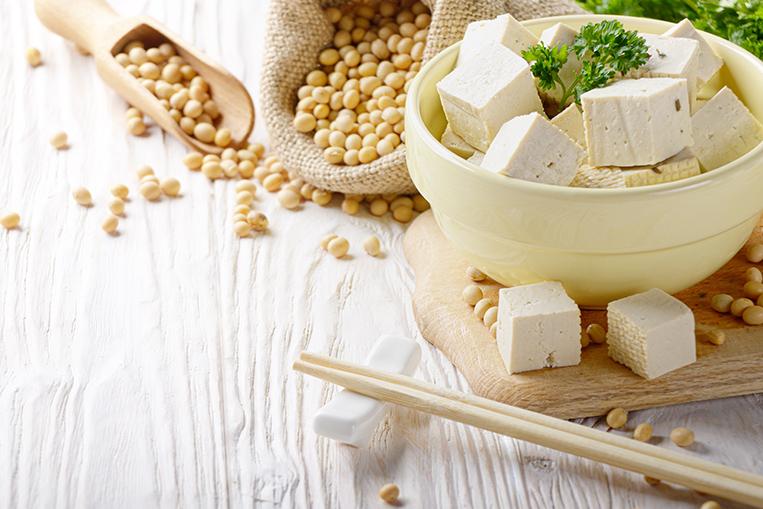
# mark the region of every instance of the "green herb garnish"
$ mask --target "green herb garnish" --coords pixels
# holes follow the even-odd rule
[[[576,103],[580,104],[580,95],[587,91],[605,86],[614,76],[616,72],[625,73],[632,68],[636,68],[644,64],[648,58],[646,42],[634,31],[626,31],[618,20],[609,20],[598,23],[590,23],[582,27],[573,42],[571,50],[582,61],[582,68],[571,83],[565,84],[559,76],[559,72],[568,60],[570,48],[565,45],[559,45],[552,48],[546,47],[543,43],[533,46],[522,52],[522,56],[531,64],[531,71],[539,80],[539,87],[544,90],[555,89],[558,83],[563,93],[559,105],[563,108],[570,97],[574,97]]]
[[[730,41],[749,51],[759,58],[763,59],[763,0],[677,0],[673,1],[657,0],[577,0],[581,5],[590,11],[601,14],[619,14],[660,19],[673,22],[678,22],[685,18],[689,19],[695,28],[717,35]]]

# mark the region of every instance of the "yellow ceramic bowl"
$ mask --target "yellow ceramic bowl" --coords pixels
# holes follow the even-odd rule
[[[702,280],[724,265],[743,245],[758,222],[763,206],[763,145],[724,167],[681,181],[639,188],[617,189],[583,189],[544,185],[498,175],[470,163],[446,149],[438,141],[447,124],[435,86],[453,67],[459,50],[458,44],[446,49],[423,68],[410,88],[406,106],[406,146],[408,167],[414,183],[428,201],[445,236],[462,251],[465,258],[494,279],[507,286],[557,279],[580,305],[593,308],[606,306],[609,301],[656,287],[673,294]],[[726,84],[744,101],[758,120],[763,119],[763,94],[759,93],[763,77],[763,63],[744,50],[720,38],[705,34],[706,39],[725,62],[723,69],[700,91],[700,97],[709,97]],[[628,28],[647,33],[664,33],[672,24],[650,19],[613,16],[580,15],[539,19],[522,23],[535,34],[561,21],[576,29],[588,22],[617,18]]]

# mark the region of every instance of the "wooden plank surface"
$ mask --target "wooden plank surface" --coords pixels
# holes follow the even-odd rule
[[[746,260],[744,248],[718,272],[703,282],[676,295],[694,311],[697,334],[697,362],[651,380],[646,380],[608,357],[606,345],[593,344],[582,350],[581,363],[576,366],[543,369],[509,375],[500,356],[496,341],[482,321],[461,298],[462,290],[472,282],[465,273],[469,264],[441,232],[432,213],[427,212],[415,220],[405,236],[404,251],[415,272],[417,284],[413,299],[414,312],[424,337],[444,352],[464,375],[473,391],[481,396],[561,418],[578,418],[605,414],[612,407],[622,407],[631,410],[763,392],[763,327],[745,325],[740,318],[715,312],[710,307],[711,297],[719,292],[741,297],[745,271],[755,265]],[[581,321],[584,328],[593,322],[607,327],[606,311],[581,310]],[[498,293],[502,285],[488,279],[478,284],[485,296],[498,303]],[[726,342],[720,346],[709,344],[704,335],[715,328],[726,333]],[[760,227],[756,229],[748,244],[761,241]]]
[[[340,211],[338,198],[326,209],[307,202],[296,212],[280,209],[273,196],[259,188],[256,202],[272,221],[269,234],[240,240],[230,231],[235,182],[210,182],[180,165],[186,148],[151,125],[145,137],[127,135],[123,116],[127,105],[98,79],[92,61],[40,26],[30,1],[3,1],[0,8],[0,208],[21,214],[20,229],[0,232],[0,508],[74,507],[115,508],[202,507],[364,508],[385,507],[376,492],[386,481],[399,484],[404,507],[697,508],[705,497],[670,485],[648,486],[639,476],[403,409],[392,410],[367,449],[352,449],[315,436],[310,426],[311,415],[339,389],[293,373],[290,365],[303,348],[361,361],[379,334],[410,335],[423,346],[423,358],[417,377],[467,392],[469,387],[450,361],[419,334],[410,305],[415,279],[401,249],[406,226],[362,211],[351,218]],[[108,1],[120,15],[149,14],[201,48],[243,81],[256,101],[268,2],[225,0]],[[688,453],[763,474],[763,397],[757,395],[633,412],[624,436],[639,422],[651,422],[660,445],[675,449],[665,438],[674,426],[688,426],[696,432],[698,442]],[[138,196],[133,169],[143,162],[182,181],[182,198],[149,203]],[[120,181],[130,186],[132,196],[116,237],[99,230],[110,185]],[[318,240],[327,232],[336,232],[351,240],[350,258],[336,261],[320,250]],[[82,209],[69,196],[71,186],[86,185],[94,195],[94,207]],[[380,237],[383,256],[371,259],[359,247],[368,233]],[[69,133],[70,149],[53,151],[46,140],[60,128]],[[31,44],[40,48],[44,65],[30,69],[23,52]],[[252,140],[268,143],[264,127],[258,120]],[[605,430],[600,418],[578,421]]]

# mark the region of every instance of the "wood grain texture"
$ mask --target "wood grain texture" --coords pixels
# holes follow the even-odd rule
[[[256,206],[272,221],[269,234],[240,240],[231,232],[230,215],[235,201],[234,182],[210,182],[180,164],[187,148],[151,123],[145,137],[127,135],[123,116],[128,104],[101,81],[92,59],[78,54],[72,44],[47,31],[35,17],[32,2],[0,1],[0,210],[15,210],[22,216],[19,230],[0,230],[0,508],[76,507],[141,508],[187,507],[382,508],[377,490],[387,481],[399,484],[404,507],[615,508],[696,508],[706,497],[666,484],[651,487],[636,475],[401,408],[392,409],[367,449],[349,448],[314,435],[310,416],[339,389],[292,372],[291,364],[303,349],[361,361],[381,333],[413,336],[424,347],[419,378],[462,391],[470,389],[451,362],[419,334],[410,304],[415,278],[401,250],[406,226],[362,212],[351,218],[340,211],[338,198],[326,209],[307,202],[296,212],[281,209],[272,195],[258,189]],[[267,2],[228,0],[108,1],[123,16],[149,15],[198,47],[240,79],[257,101]],[[632,412],[630,423],[617,433],[627,436],[639,421],[653,424],[658,445],[675,448],[666,438],[673,426],[688,426],[696,432],[698,442],[688,453],[763,474],[763,397],[756,395]],[[151,164],[159,176],[174,176],[182,182],[181,198],[150,203],[138,196],[134,167]],[[110,186],[118,181],[128,185],[132,192],[116,237],[99,230]],[[328,231],[345,236],[351,243],[350,258],[341,261],[327,256],[317,245]],[[70,188],[84,184],[93,193],[94,207],[85,209],[72,202]],[[381,239],[383,257],[370,258],[359,247],[369,233]],[[57,153],[46,140],[61,128],[69,134],[69,149]],[[24,59],[24,49],[32,44],[40,49],[44,65],[31,69]],[[267,144],[264,125],[257,121],[252,139]],[[583,424],[606,430],[601,419],[584,419]]]
[[[615,406],[629,410],[763,392],[763,328],[747,325],[739,318],[714,312],[710,306],[711,297],[719,292],[741,296],[745,270],[754,265],[746,260],[743,249],[715,275],[677,295],[695,314],[697,337],[697,362],[648,381],[608,357],[606,344],[583,348],[580,365],[560,368],[548,368],[509,375],[500,356],[496,342],[483,322],[461,298],[461,291],[472,282],[465,273],[469,265],[441,232],[432,213],[428,212],[415,220],[405,236],[405,253],[415,272],[417,281],[413,304],[419,326],[425,338],[444,352],[462,372],[476,394],[498,401],[562,418],[577,418],[604,414]],[[606,311],[581,310],[581,321],[584,328],[591,323],[599,323],[606,329]],[[478,284],[484,295],[497,303],[500,284],[488,279]],[[714,329],[724,330],[727,342],[717,347],[704,339],[704,333]],[[760,227],[747,243],[760,242]]]

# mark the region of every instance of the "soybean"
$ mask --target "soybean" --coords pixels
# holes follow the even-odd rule
[[[484,298],[480,300],[475,304],[474,311],[475,315],[482,319],[489,308],[494,306],[492,299],[488,298]]]
[[[66,133],[62,131],[59,131],[52,136],[49,141],[50,143],[55,149],[60,150],[66,147],[68,141],[68,137]]]
[[[75,201],[79,204],[83,206],[90,206],[92,202],[92,197],[90,191],[83,187],[79,186],[72,189],[72,195]]]
[[[677,445],[681,447],[687,447],[693,444],[695,438],[694,434],[690,429],[682,427],[678,427],[673,430],[670,435],[671,440]]]
[[[370,255],[376,257],[380,252],[380,242],[376,236],[371,235],[365,238],[363,242],[363,246],[365,251]]]
[[[127,197],[129,193],[129,189],[125,185],[121,184],[114,184],[110,190],[112,195],[119,198],[123,200]]]
[[[487,309],[483,316],[483,321],[487,327],[491,327],[495,323],[497,322],[498,314],[498,306],[492,306]]]
[[[176,196],[179,194],[181,186],[180,182],[174,177],[168,177],[161,180],[160,184],[160,189],[168,196]]]
[[[754,306],[754,303],[750,299],[746,298],[740,298],[734,300],[730,306],[730,310],[731,314],[738,317],[742,316],[744,311],[746,308]]]
[[[38,49],[34,47],[27,47],[25,54],[26,58],[30,66],[34,67],[38,66],[42,63],[41,59],[41,55]]]
[[[634,431],[634,439],[639,441],[646,442],[650,440],[653,433],[653,429],[651,425],[647,423],[643,423],[638,425]]]
[[[731,295],[725,294],[715,294],[711,300],[711,307],[716,311],[722,313],[727,313],[731,311],[731,307],[734,299]]]
[[[607,425],[615,429],[623,427],[627,421],[627,412],[622,408],[613,408],[607,415],[606,418]]]
[[[107,214],[101,222],[101,226],[104,231],[108,233],[113,233],[117,228],[119,222],[117,217],[112,214]]]
[[[719,345],[724,344],[726,336],[724,332],[720,330],[716,329],[711,331],[706,334],[707,341],[715,345]]]
[[[399,488],[394,484],[390,483],[385,485],[380,489],[379,494],[380,498],[388,503],[392,503],[396,502],[399,496]]]
[[[12,229],[19,225],[20,217],[18,213],[14,212],[8,212],[0,216],[0,226],[1,226],[7,229]]]
[[[479,269],[473,265],[470,265],[466,271],[467,276],[472,280],[476,282],[480,282],[485,280],[487,276]]]
[[[116,215],[120,215],[124,212],[125,202],[120,198],[116,196],[110,199],[108,203],[108,207],[111,212]]]
[[[757,305],[753,305],[745,308],[742,314],[743,321],[749,325],[758,325],[763,324],[763,307]]]
[[[349,242],[345,238],[341,237],[336,237],[329,242],[327,246],[327,251],[336,258],[340,258],[347,254],[349,250]]]
[[[606,333],[604,329],[601,325],[593,323],[587,326],[586,331],[588,334],[590,339],[593,343],[600,344],[604,343],[606,340]]]

